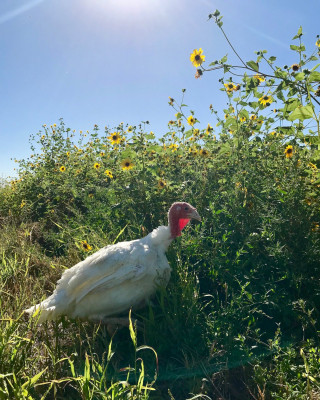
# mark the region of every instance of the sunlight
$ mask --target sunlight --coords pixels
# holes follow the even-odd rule
[[[110,12],[117,15],[121,15],[124,17],[129,17],[133,18],[142,17],[147,17],[155,16],[161,9],[161,5],[163,5],[164,1],[156,0],[98,0],[91,0],[90,4],[92,8],[94,7],[99,12]]]

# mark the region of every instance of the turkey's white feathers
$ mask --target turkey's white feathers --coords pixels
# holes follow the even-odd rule
[[[137,308],[153,294],[159,284],[166,285],[170,278],[170,268],[165,253],[172,240],[169,227],[161,226],[142,239],[106,246],[84,260],[64,272],[53,294],[41,303],[26,310],[30,315],[40,308],[41,313],[39,318],[39,322],[49,319],[56,319],[60,314],[89,319],[100,319],[127,311],[130,307]]]

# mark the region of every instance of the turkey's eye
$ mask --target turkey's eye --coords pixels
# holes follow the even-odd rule
[[[184,209],[185,209],[185,211],[189,210],[189,207],[186,206]]]

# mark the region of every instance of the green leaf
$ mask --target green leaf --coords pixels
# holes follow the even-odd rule
[[[224,64],[227,60],[227,55],[225,55],[220,61],[221,64]]]
[[[224,126],[226,127],[224,128],[231,128],[235,129],[237,127],[237,123],[234,117],[228,117],[225,122]]]
[[[131,315],[131,310],[130,308],[129,315],[129,328],[131,339],[133,343],[135,348],[137,348],[137,338],[135,330],[132,322]]]
[[[68,359],[72,375],[74,378],[76,377],[74,365],[74,363],[69,357]]]
[[[306,75],[302,72],[300,72],[295,75],[295,79],[296,81],[300,81],[304,80],[305,76]]]
[[[317,69],[320,65],[320,63],[319,63],[316,65],[310,70],[311,72]],[[316,59],[317,59],[317,58],[316,57]]]
[[[285,103],[284,113],[285,112],[294,111],[296,109],[301,105],[300,101],[298,99],[290,98]]]
[[[223,66],[224,70],[224,74],[225,73],[229,72],[230,68],[230,66],[224,64]]]
[[[306,141],[310,143],[311,144],[315,145],[319,145],[320,144],[320,140],[319,137],[315,136],[307,136],[306,139]]]
[[[302,27],[301,25],[297,33],[292,39],[293,40],[300,38],[303,34],[302,31]]]
[[[280,70],[282,69],[277,69],[275,72],[275,76],[278,78],[286,79],[288,74],[287,73],[287,72]]]
[[[47,369],[47,366],[45,369],[41,371],[26,382],[22,385],[22,388],[25,388],[29,386],[31,387],[39,380],[42,375]]]
[[[90,364],[88,355],[86,354],[85,362],[84,377],[86,381],[89,381],[90,379]]]
[[[277,98],[278,98],[283,101],[285,101],[285,98],[282,91],[277,91],[276,94]]]
[[[193,134],[193,130],[189,130],[185,132],[185,136],[187,139],[191,137]]]
[[[290,121],[293,121],[297,119],[302,120],[309,119],[314,117],[312,105],[308,105],[306,106],[302,106],[297,108],[289,115],[287,119]]]
[[[272,63],[275,61],[276,61],[276,57],[275,56],[271,56],[269,59],[269,62]]]
[[[313,71],[309,76],[309,81],[312,82],[319,82],[320,80],[320,72],[316,71]]]
[[[248,65],[246,66],[250,66],[248,67],[258,72],[259,70],[259,65],[254,61],[248,61],[246,64]]]
[[[305,51],[305,47],[302,43],[300,46],[292,45],[290,45],[290,48],[295,51],[300,52]]]

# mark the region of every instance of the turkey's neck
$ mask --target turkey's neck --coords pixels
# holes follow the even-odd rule
[[[171,236],[174,240],[175,237],[181,236],[181,232],[182,230],[189,221],[189,219],[182,219],[173,214],[169,214],[168,218],[169,222],[169,229],[170,227]]]

